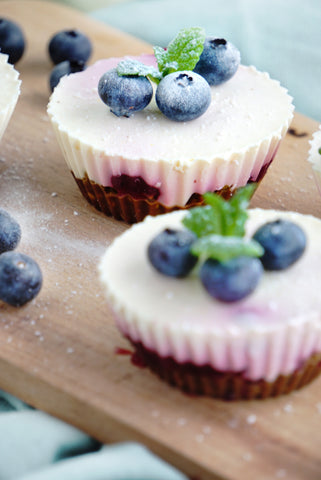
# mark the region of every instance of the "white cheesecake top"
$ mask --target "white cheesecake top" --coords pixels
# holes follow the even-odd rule
[[[307,247],[302,257],[288,269],[276,272],[265,272],[254,292],[240,301],[228,304],[213,299],[203,287],[195,270],[186,279],[176,279],[159,274],[147,260],[147,247],[152,238],[166,227],[182,228],[181,219],[187,213],[180,211],[156,217],[147,217],[143,222],[132,227],[116,239],[106,252],[100,263],[100,277],[121,331],[135,341],[141,341],[145,346],[163,356],[172,356],[179,362],[191,361],[200,365],[209,364],[218,370],[243,371],[246,377],[253,380],[263,378],[272,381],[281,373],[286,374],[293,372],[301,363],[313,353],[321,350],[321,298],[320,293],[321,271],[321,221],[311,216],[271,210],[252,209],[247,224],[247,234],[251,235],[263,223],[280,218],[286,218],[302,226],[307,236]]]
[[[129,118],[115,116],[99,97],[97,87],[101,75],[118,64],[119,57],[99,61],[84,71],[63,78],[52,94],[47,112],[58,125],[60,130],[67,132],[70,136],[80,140],[82,144],[92,146],[110,156],[153,161],[163,160],[184,166],[198,159],[210,161],[216,156],[226,160],[234,152],[243,152],[251,147],[261,143],[264,139],[270,140],[271,134],[281,137],[285,124],[289,123],[293,113],[292,99],[276,80],[271,80],[268,74],[259,72],[253,67],[240,66],[236,74],[227,82],[219,86],[211,87],[212,101],[208,110],[200,117],[189,122],[177,122],[169,120],[159,111],[154,100],[143,111],[135,113]],[[135,58],[147,64],[155,64],[155,59],[151,54]]]
[[[319,126],[319,130],[315,131],[313,135],[312,140],[310,140],[310,147],[309,151],[308,160],[311,162],[313,169],[321,173],[321,151],[320,153],[321,145],[321,123]]]
[[[20,88],[21,82],[19,79],[19,74],[17,70],[15,70],[14,66],[8,63],[8,55],[0,53],[0,138],[1,138],[11,116],[19,96],[20,92]]]

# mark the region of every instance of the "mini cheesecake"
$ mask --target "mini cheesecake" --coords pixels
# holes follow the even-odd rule
[[[150,263],[147,256],[147,248],[152,239],[166,228],[175,229],[184,229],[181,220],[187,212],[177,211],[155,217],[150,216],[115,239],[104,255],[99,265],[100,278],[109,304],[115,316],[117,325],[122,334],[132,343],[139,358],[163,379],[191,394],[203,394],[226,399],[241,399],[264,398],[287,393],[308,383],[321,372],[321,299],[319,286],[321,281],[321,220],[311,216],[292,212],[256,209],[250,209],[246,228],[246,236],[250,237],[262,225],[272,220],[285,219],[294,222],[303,229],[307,238],[307,246],[302,256],[292,266],[280,271],[265,271],[258,285],[251,294],[239,301],[227,303],[216,300],[207,293],[200,280],[197,267],[185,278],[179,279],[162,275]]]
[[[14,66],[8,63],[8,55],[0,53],[0,141],[2,137],[8,124],[13,112],[20,94],[20,88],[21,82],[19,79],[19,73],[15,70]]]
[[[318,189],[321,195],[321,125],[319,125],[319,129],[315,132],[313,134],[312,138],[309,143],[310,143],[310,147],[308,155],[308,161],[311,163],[315,178]]]
[[[286,133],[293,115],[292,99],[278,81],[271,79],[268,74],[257,71],[254,67],[240,66],[233,77],[221,85],[211,87],[211,104],[205,113],[198,118],[188,122],[176,122],[165,117],[158,108],[154,99],[144,110],[134,113],[128,118],[115,116],[98,96],[98,83],[101,76],[120,62],[120,57],[99,61],[84,71],[62,78],[49,100],[48,112],[68,166],[84,196],[98,209],[111,216],[132,223],[142,220],[147,214],[153,215],[192,206],[201,202],[201,195],[207,191],[216,192],[229,196],[239,187],[251,182],[260,182],[276,153],[280,143]],[[149,65],[156,65],[153,54],[137,57],[130,57]]]

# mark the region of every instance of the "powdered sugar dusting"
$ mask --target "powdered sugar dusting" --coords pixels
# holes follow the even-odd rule
[[[48,157],[56,143],[52,129],[47,118],[40,127],[45,131],[43,138],[37,145],[37,154],[33,148],[34,138],[23,138],[23,148],[18,144],[5,143],[0,162],[1,188],[1,207],[8,211],[20,224],[22,232],[21,241],[17,248],[21,252],[28,254],[38,262],[43,274],[43,286],[38,296],[24,308],[8,312],[0,310],[1,330],[6,333],[3,339],[8,348],[16,349],[21,347],[24,352],[32,347],[33,359],[39,362],[37,366],[33,365],[32,370],[38,374],[49,366],[52,371],[66,369],[65,358],[77,360],[77,356],[72,354],[78,350],[78,343],[86,326],[86,310],[101,305],[108,311],[104,300],[100,295],[100,286],[96,270],[99,259],[105,250],[112,236],[116,234],[116,223],[110,222],[87,204],[78,190],[61,157],[51,153],[53,159],[60,158],[57,164],[48,162]],[[99,336],[98,332],[93,329],[86,331],[86,336]]]
[[[77,259],[84,258],[90,259],[96,261],[106,248],[107,244],[95,239],[95,235],[89,235],[75,236],[75,230],[70,231],[68,227],[75,221],[75,217],[81,216],[79,212],[75,210],[70,210],[69,206],[64,204],[61,198],[59,203],[55,203],[59,195],[55,192],[48,194],[48,201],[43,205],[43,192],[40,185],[35,185],[32,179],[23,178],[19,175],[19,171],[14,166],[2,172],[2,189],[9,185],[4,195],[5,200],[2,204],[17,220],[20,224],[22,229],[22,238],[23,246],[29,247],[34,251],[45,250],[45,256],[51,255],[54,257],[63,254],[66,259],[70,259],[76,254]],[[69,216],[61,220],[61,212],[65,210]]]

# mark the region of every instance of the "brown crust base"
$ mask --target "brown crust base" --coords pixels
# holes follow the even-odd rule
[[[204,203],[200,194],[194,193],[187,202],[185,206],[175,206],[169,207],[155,200],[147,199],[135,199],[131,194],[120,195],[112,187],[104,187],[90,180],[87,175],[81,179],[74,177],[81,192],[88,202],[93,205],[96,209],[117,220],[122,220],[130,224],[140,222],[148,215],[154,216],[180,209],[187,209],[192,207],[201,205]],[[227,186],[222,189],[215,192],[227,199],[233,195],[234,190]]]
[[[86,174],[81,180],[73,175],[75,180],[82,194],[87,200],[91,204],[98,210],[102,212],[106,215],[114,218],[117,220],[122,220],[130,224],[136,223],[141,221],[148,215],[155,216],[161,214],[168,213],[175,210],[187,209],[192,207],[201,205],[204,203],[201,195],[197,193],[193,194],[184,206],[174,206],[168,207],[154,199],[144,198],[135,198],[129,194],[119,194],[113,188],[100,185],[89,179]],[[226,186],[221,189],[214,192],[226,199],[230,198],[236,190],[229,186]],[[269,166],[273,159],[263,166],[256,179],[250,179],[248,183],[254,182],[258,185],[265,175]]]
[[[178,363],[171,357],[164,358],[146,348],[140,343],[131,342],[135,348],[135,359],[133,363],[143,364],[171,385],[179,388],[185,392],[192,395],[203,395],[228,400],[241,400],[264,399],[279,396],[301,388],[309,383],[321,373],[321,353],[315,354],[308,359],[295,371],[289,375],[281,375],[273,382],[268,382],[264,380],[252,381],[245,378],[242,372],[238,373],[232,372],[222,372],[215,370],[210,366],[198,366],[191,363]]]

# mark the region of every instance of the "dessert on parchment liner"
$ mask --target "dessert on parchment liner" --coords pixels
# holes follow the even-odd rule
[[[0,141],[4,133],[17,103],[20,93],[20,88],[21,82],[19,78],[19,74],[12,64],[8,63],[8,55],[0,53],[0,123]]]
[[[132,223],[142,220],[148,214],[155,215],[200,204],[206,191],[219,192],[227,198],[239,187],[261,180],[276,154],[281,141],[287,131],[293,115],[292,99],[278,81],[250,66],[234,65],[233,75],[213,85],[207,85],[209,102],[204,104],[205,111],[195,118],[183,121],[170,118],[162,113],[176,107],[163,108],[168,99],[162,102],[158,90],[165,80],[170,84],[167,91],[171,90],[173,82],[184,83],[182,98],[186,96],[191,84],[195,85],[195,76],[203,78],[195,72],[159,73],[160,63],[167,65],[164,52],[172,52],[171,60],[183,52],[198,39],[199,31],[184,30],[184,35],[191,35],[191,41],[181,42],[181,32],[166,50],[155,50],[155,55],[142,55],[138,57],[103,59],[81,72],[63,77],[55,88],[49,102],[48,111],[55,132],[68,166],[85,198],[98,209],[111,216]],[[132,113],[133,106],[123,116],[112,101],[112,108],[106,107],[107,87],[101,80],[107,72],[128,68],[131,72],[142,63],[143,79],[150,83],[147,77],[157,77],[154,93],[149,90],[150,102]],[[229,52],[230,44],[223,39],[213,39],[211,45],[215,46],[214,51]],[[227,62],[230,67],[231,60],[217,61],[220,69]],[[187,104],[192,106],[194,97],[192,92]],[[171,75],[175,75],[172,83],[168,80]],[[133,74],[129,80],[138,79]]]
[[[195,207],[187,211],[178,211],[153,217],[149,216],[120,235],[107,249],[99,265],[100,278],[119,329],[134,347],[136,356],[163,379],[189,393],[208,395],[225,399],[255,399],[281,395],[304,386],[321,372],[321,298],[319,292],[321,265],[320,245],[321,239],[321,220],[309,215],[285,211],[249,209],[246,218],[237,204],[216,208],[218,202],[210,200],[211,206]],[[197,238],[190,240],[191,227]],[[196,260],[191,261],[191,251]]]

